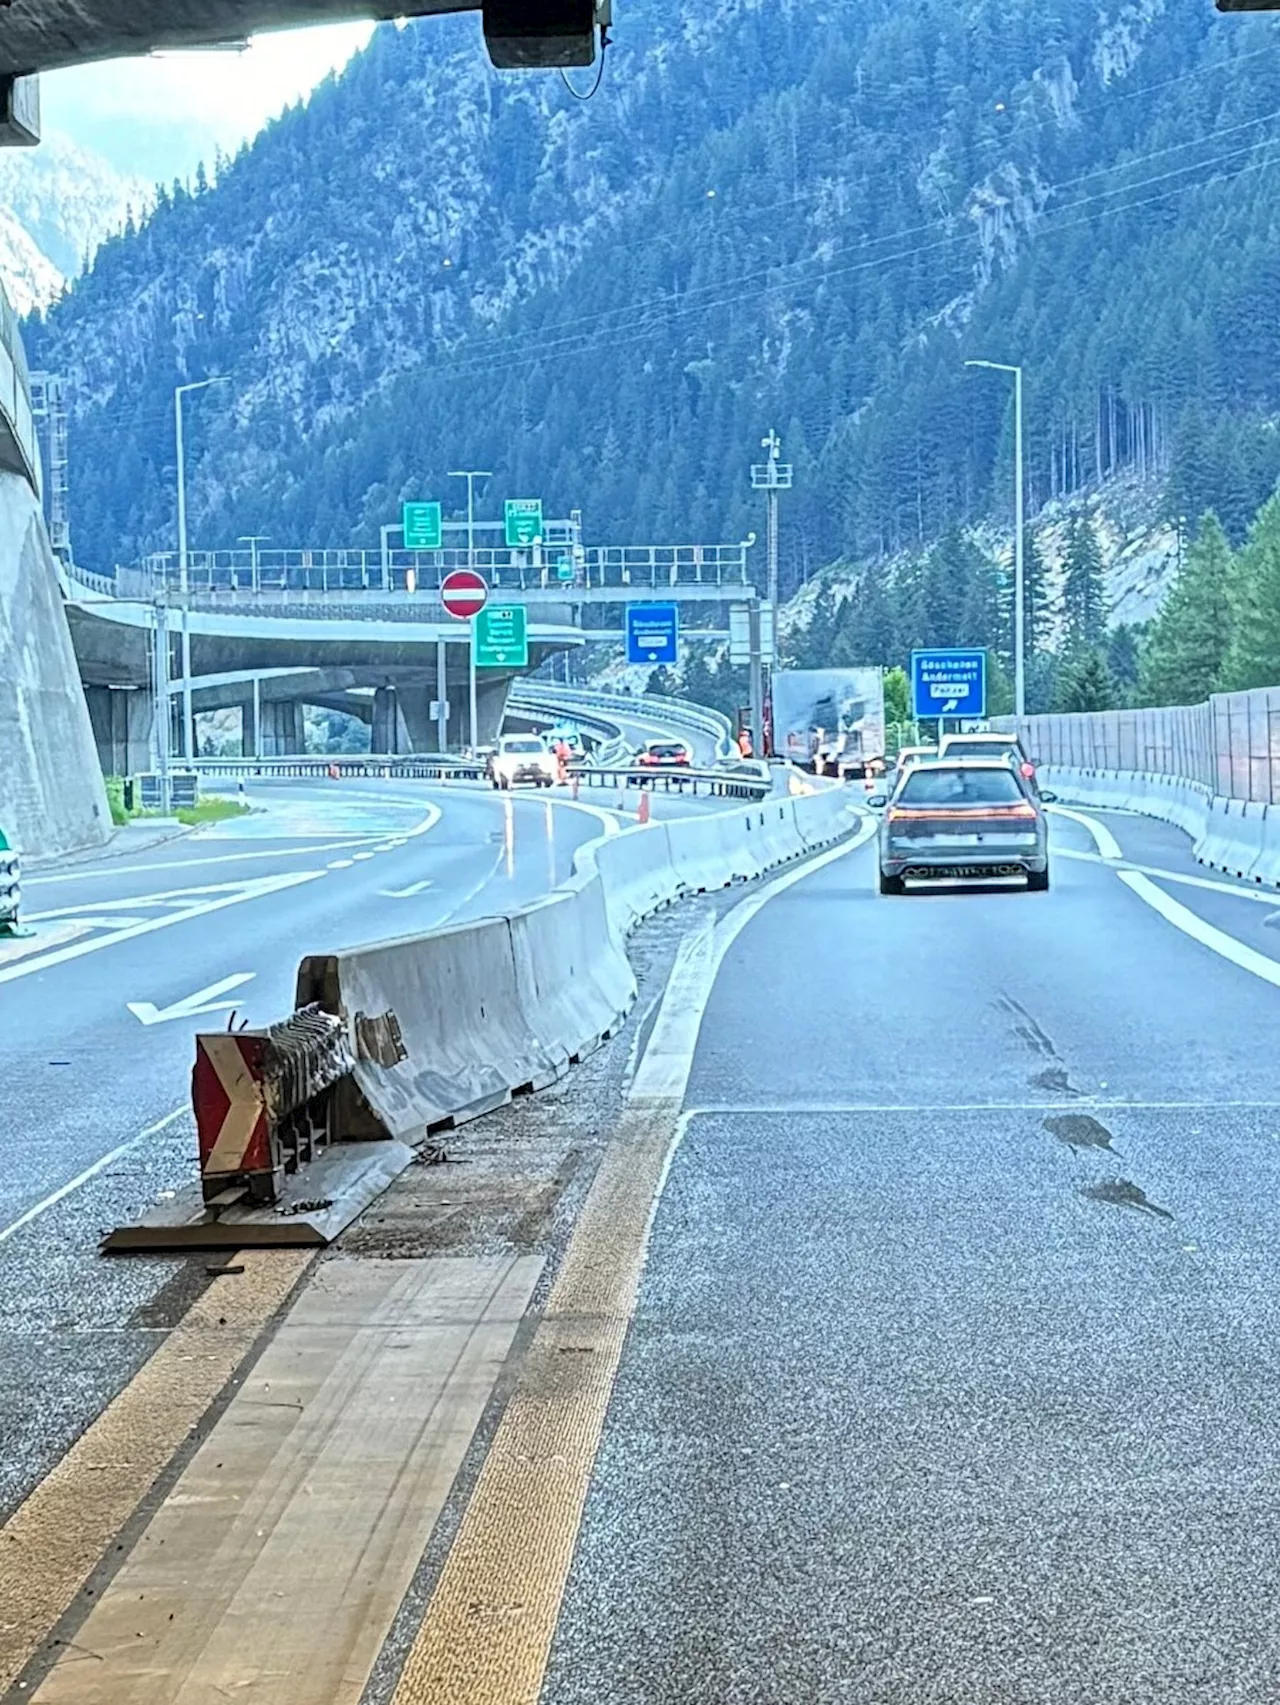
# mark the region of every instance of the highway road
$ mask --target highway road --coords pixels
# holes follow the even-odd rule
[[[1280,1111],[1272,1038],[1280,1017],[1280,897],[1202,870],[1179,831],[1141,818],[1064,807],[1054,814],[1052,891],[878,896],[869,833],[773,880],[665,911],[636,939],[642,997],[628,1031],[555,1090],[471,1127],[477,1171],[411,1168],[384,1203],[389,1231],[356,1235],[313,1273],[302,1312],[322,1322],[335,1284],[447,1283],[490,1262],[526,1287],[506,1324],[509,1360],[411,1592],[359,1617],[369,1655],[349,1673],[308,1668],[307,1702],[377,1705],[685,1705],[1270,1705],[1280,1688],[1274,1488],[1280,1482],[1279,1357]],[[89,1218],[167,1164],[146,1145],[0,1244],[7,1301],[0,1418],[9,1504],[129,1376],[208,1281],[199,1262],[91,1263]],[[317,821],[308,864],[280,849],[282,875],[322,864],[328,875],[109,947],[79,964],[132,966],[110,1000],[138,984],[133,953],[224,935],[195,976],[267,971],[250,936],[308,895],[363,923],[442,859],[454,903],[483,827],[512,812],[517,848],[490,884],[545,883],[570,840],[600,825],[546,823],[546,803],[407,789],[370,798],[371,820],[345,846]],[[124,1585],[101,1618],[71,1625],[92,1658],[119,1635],[107,1681],[139,1675],[141,1625],[156,1645],[148,1698],[178,1705],[191,1671],[292,1701],[272,1605],[239,1596],[226,1622],[133,1609]],[[318,1549],[315,1590],[343,1597],[343,1534],[365,1533],[359,1489],[326,1476],[327,1438],[360,1434],[361,1375],[298,1401],[318,1431],[277,1504],[268,1435],[262,1511],[225,1556],[232,1583],[309,1518]],[[386,1262],[397,1237],[493,1190],[509,1216],[541,1176],[530,1234],[484,1234]],[[388,1534],[423,1516],[414,1491],[450,1447],[433,1434],[392,1462],[366,1513]],[[475,1385],[450,1337],[438,1354],[396,1312],[370,1326],[368,1354],[418,1355],[423,1376]],[[177,1490],[157,1533],[221,1533],[194,1472]],[[553,1126],[565,1144],[554,1177],[586,1173],[566,1215],[528,1145]],[[52,1705],[108,1698],[75,1652],[46,1691]],[[135,1038],[177,1035],[185,1068],[193,1019],[141,1024]],[[239,1425],[233,1406],[205,1440],[217,1468]],[[138,994],[161,1010],[194,984],[156,980]],[[128,1581],[148,1582],[145,1546],[126,1535]],[[86,1109],[102,1106],[102,1069],[77,1079]],[[340,1502],[306,1515],[308,1475]],[[252,852],[277,848],[234,844],[238,881]],[[149,1413],[140,1380],[121,1399]]]
[[[0,1189],[0,1512],[11,1505],[137,1365],[186,1293],[166,1294],[182,1264],[165,1258],[106,1263],[95,1256],[98,1234],[194,1175],[188,1084],[196,1029],[224,1026],[232,1008],[254,1024],[291,1012],[297,963],[304,953],[433,927],[529,901],[567,876],[577,847],[629,818],[615,810],[550,794],[370,781],[251,787],[254,813],[168,842],[137,856],[107,856],[27,875],[23,896],[34,939],[0,945],[0,999],[7,1143]],[[36,1380],[43,1398],[29,1401]]]
[[[1279,1349],[1280,1099],[1274,1040],[1280,1020],[1280,903],[1196,867],[1180,832],[1142,819],[1093,812],[1056,818],[1053,892],[879,898],[869,844],[779,892],[727,946],[692,1053],[679,1130],[603,1431],[541,1705],[735,1701],[735,1705],[1171,1705],[1274,1700],[1280,1693],[1275,1487],[1280,1483]]]

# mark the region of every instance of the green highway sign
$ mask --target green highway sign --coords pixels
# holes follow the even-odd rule
[[[523,668],[528,666],[527,608],[523,605],[497,605],[489,604],[473,620],[474,663],[477,668],[494,667]]]
[[[430,501],[404,502],[402,513],[403,546],[410,550],[436,550],[442,547],[442,510],[440,502]]]
[[[508,549],[533,545],[541,540],[543,528],[542,504],[540,499],[507,499],[504,506],[505,540]]]

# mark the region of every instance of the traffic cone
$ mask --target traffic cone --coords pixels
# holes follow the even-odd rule
[[[641,825],[649,823],[650,818],[650,793],[646,790],[642,790],[637,813],[638,821]]]

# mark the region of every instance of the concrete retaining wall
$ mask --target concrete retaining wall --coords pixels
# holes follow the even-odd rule
[[[26,857],[40,857],[103,843],[110,833],[110,817],[91,726],[59,589],[59,581],[38,500],[24,478],[0,470],[0,740],[0,825]]]
[[[303,960],[298,977],[298,1005],[316,1002],[349,1020],[357,1063],[355,1081],[375,1127],[403,1140],[483,1113],[522,1090],[544,1087],[614,1031],[635,998],[635,981],[626,953],[626,936],[640,919],[676,898],[753,877],[849,834],[858,818],[846,790],[834,789],[799,798],[773,798],[743,808],[628,829],[579,849],[572,878],[543,900],[506,915]]]

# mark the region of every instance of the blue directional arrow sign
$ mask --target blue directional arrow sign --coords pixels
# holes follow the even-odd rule
[[[678,662],[678,612],[675,603],[644,603],[626,606],[626,655],[628,664],[674,665]]]
[[[913,714],[915,718],[948,717],[978,719],[986,716],[986,651],[979,648],[918,649],[911,653],[911,677]]]

